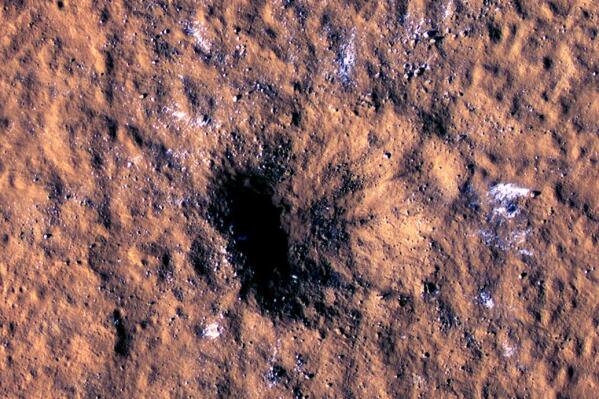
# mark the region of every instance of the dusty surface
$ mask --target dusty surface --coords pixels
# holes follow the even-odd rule
[[[8,398],[509,398],[593,398],[599,390],[598,220],[599,6],[595,1],[399,1],[157,1],[62,1],[4,0],[0,12],[0,396]]]

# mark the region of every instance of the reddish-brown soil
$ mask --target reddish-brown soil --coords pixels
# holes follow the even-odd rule
[[[3,0],[0,17],[0,398],[596,398],[599,394],[599,271],[599,168],[599,5],[596,1],[398,0],[237,0],[233,1]]]

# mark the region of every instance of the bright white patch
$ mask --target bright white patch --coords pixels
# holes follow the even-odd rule
[[[509,358],[513,356],[515,352],[515,348],[508,344],[503,344],[503,354],[504,356]]]
[[[525,248],[521,249],[519,251],[520,254],[528,256],[533,256],[533,251]]]
[[[517,250],[524,255],[532,256],[532,251],[523,248],[531,231],[527,226],[527,215],[522,203],[518,200],[523,197],[534,197],[532,190],[524,187],[520,187],[511,183],[500,183],[491,187],[487,194],[487,199],[486,203],[489,207],[485,223],[478,232],[479,236],[482,238],[486,245],[495,247],[504,250]]]
[[[220,335],[220,328],[218,324],[216,323],[211,323],[204,328],[203,332],[203,336],[210,339],[214,339],[219,337]]]
[[[206,39],[206,28],[202,24],[198,22],[192,23],[187,23],[186,30],[195,40],[196,45],[203,51],[206,53],[210,52],[212,45],[210,41]]]
[[[492,309],[495,305],[493,300],[491,296],[488,292],[484,291],[482,291],[479,295],[480,300],[483,306],[484,306],[489,309]]]
[[[446,5],[444,13],[444,20],[445,20],[452,16],[455,10],[453,9],[455,8],[454,5],[453,0],[449,0],[447,4]]]
[[[495,247],[504,250],[514,249],[526,243],[527,237],[531,230],[530,229],[522,230],[515,230],[507,233],[505,232],[497,232],[487,229],[482,229],[478,231],[479,236],[482,238],[486,245]],[[518,249],[519,253],[529,256],[533,255],[532,251],[525,249]]]
[[[502,249],[505,249],[501,241],[497,235],[491,231],[487,229],[481,229],[477,232],[483,240],[487,246],[495,246]]]
[[[341,52],[340,63],[339,68],[339,72],[344,82],[349,81],[355,64],[356,56],[355,33],[352,33],[351,37],[346,45],[342,47]]]
[[[490,189],[489,194],[493,197],[496,202],[501,202],[512,201],[520,197],[526,196],[530,194],[531,190],[526,188],[520,187],[510,183],[506,184],[502,183],[494,186]]]
[[[173,117],[185,127],[189,128],[206,127],[209,123],[211,119],[206,116],[194,117],[183,111],[179,109],[176,103],[173,108],[167,107],[163,108],[165,112],[170,114]]]
[[[526,240],[527,237],[530,232],[530,228],[525,230],[517,230],[512,233],[509,240],[511,244],[516,245],[523,244]]]
[[[408,12],[405,16],[405,25],[409,35],[408,39],[418,39],[422,33],[423,27],[425,23],[425,19],[422,19],[416,23],[412,15]]]
[[[488,193],[496,205],[493,210],[493,214],[509,219],[519,214],[519,210],[515,202],[518,198],[528,196],[531,192],[531,190],[526,188],[520,187],[510,183],[505,184],[498,184],[492,187]]]
[[[185,121],[189,120],[189,117],[185,112],[181,111],[173,111],[172,114],[174,117],[181,121]]]

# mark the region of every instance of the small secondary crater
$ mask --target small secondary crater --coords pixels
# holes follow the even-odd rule
[[[124,321],[121,314],[119,310],[115,310],[112,315],[112,319],[116,334],[116,340],[114,348],[115,353],[120,356],[125,357],[129,356],[132,337],[128,331],[124,324]]]

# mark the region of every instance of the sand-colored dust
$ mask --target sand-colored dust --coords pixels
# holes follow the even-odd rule
[[[599,2],[555,0],[337,0],[201,0],[3,0],[0,17],[0,398],[599,398],[599,254],[597,243],[599,232]]]

